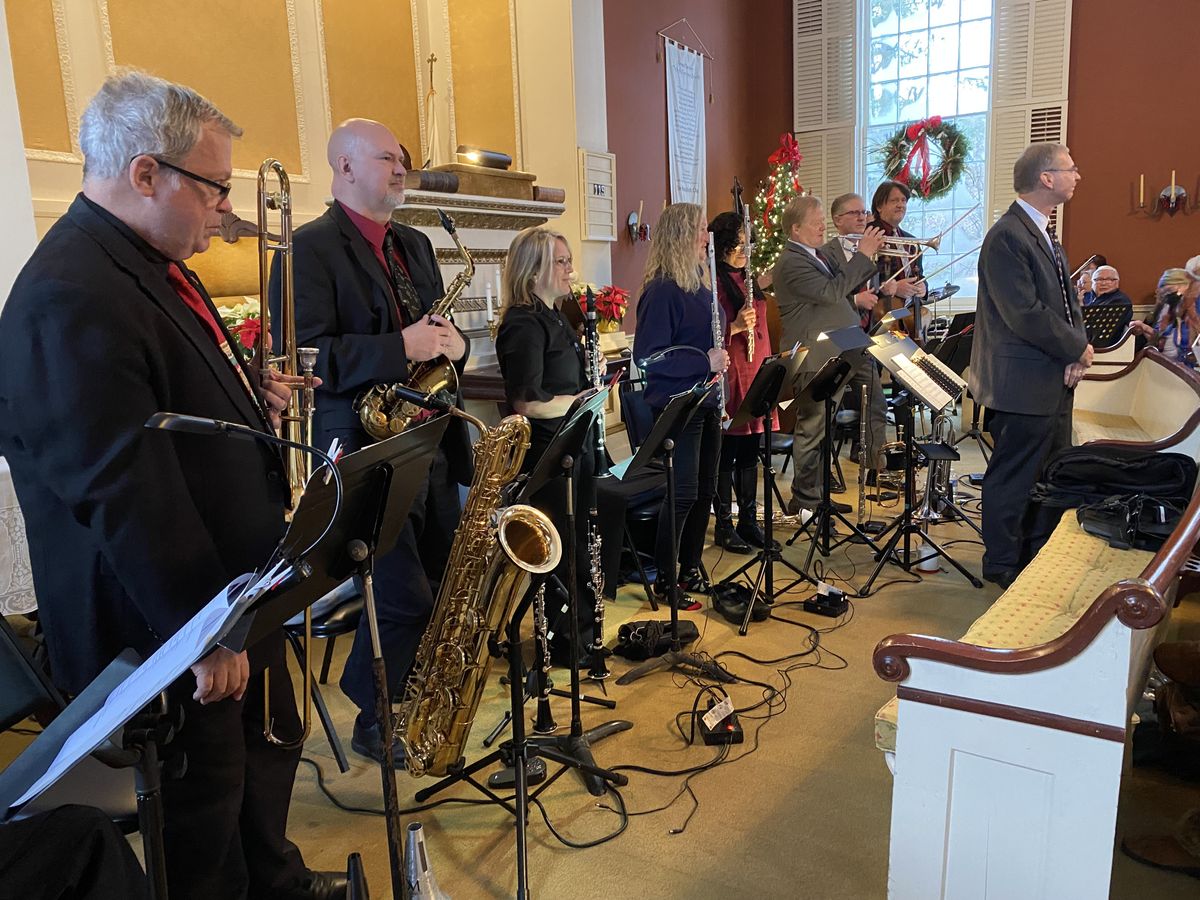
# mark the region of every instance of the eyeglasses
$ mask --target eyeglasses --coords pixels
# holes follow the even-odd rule
[[[219,182],[206,178],[157,157],[151,156],[158,164],[196,182],[210,187],[216,191],[218,196],[218,201],[223,201],[229,194],[232,188],[232,184]],[[136,155],[130,160],[136,159]]]
[[[554,264],[564,268],[572,267],[573,263],[573,258],[569,257],[563,258],[554,258]]]
[[[1051,168],[1042,171],[1049,172],[1064,172],[1068,173],[1079,174],[1078,166],[1073,166],[1069,168]]]
[[[1092,281],[1099,282],[1107,282],[1111,281],[1114,282],[1120,280],[1114,276],[1094,276]]]
[[[839,218],[845,216],[864,216],[868,215],[865,209],[863,210],[847,210],[834,216],[834,218]]]

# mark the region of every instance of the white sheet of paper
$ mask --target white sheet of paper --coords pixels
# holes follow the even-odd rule
[[[87,755],[96,749],[215,645],[229,630],[252,601],[287,575],[291,568],[281,562],[251,585],[252,574],[237,577],[120,684],[108,697],[102,707],[79,727],[64,744],[46,771],[14,805],[21,805],[33,799],[64,775]]]

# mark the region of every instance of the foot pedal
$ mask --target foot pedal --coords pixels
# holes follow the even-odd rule
[[[533,757],[526,762],[526,781],[527,785],[537,784],[545,780],[547,771],[545,761],[539,757]],[[515,788],[515,769],[511,767],[506,767],[488,776],[488,786],[494,789],[499,788]]]

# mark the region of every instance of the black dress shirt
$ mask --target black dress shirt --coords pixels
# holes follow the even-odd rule
[[[517,403],[547,401],[561,395],[574,395],[588,387],[584,349],[573,328],[557,308],[550,308],[540,301],[534,306],[515,306],[506,311],[498,331],[496,344],[497,356],[508,402],[515,407]],[[527,457],[536,457],[538,448],[544,448],[561,424],[562,417],[548,418],[531,418],[531,449]]]

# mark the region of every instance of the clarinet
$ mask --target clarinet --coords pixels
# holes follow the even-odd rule
[[[859,444],[859,484],[858,519],[857,525],[861,530],[866,517],[866,504],[867,454],[867,441],[868,385],[861,385]]]
[[[535,658],[535,664],[541,668],[537,679],[539,691],[536,709],[536,718],[531,730],[538,734],[551,734],[559,727],[554,719],[550,704],[551,693],[549,639],[545,605],[545,582],[538,587],[533,606],[534,628],[536,639],[536,653],[541,659]]]
[[[594,634],[589,650],[589,679],[602,680],[609,677],[604,644],[604,579],[602,561],[602,547],[599,523],[597,492],[594,488],[588,513],[587,538],[589,561],[590,586],[594,596],[593,623]],[[587,375],[593,387],[598,390],[602,387],[602,359],[599,344],[595,298],[589,286],[586,290],[584,335]],[[596,476],[607,475],[604,414],[601,409],[596,418]]]
[[[711,234],[708,243],[708,262],[711,284],[711,307],[713,347],[718,350],[724,347],[724,332],[721,324],[715,253],[715,241]],[[722,376],[717,382],[718,401],[720,420],[724,423],[726,418],[724,377]]]

